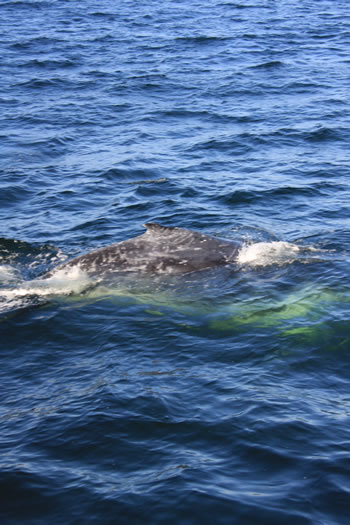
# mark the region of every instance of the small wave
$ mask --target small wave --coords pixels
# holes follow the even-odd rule
[[[322,127],[315,129],[305,133],[305,140],[309,142],[316,142],[335,141],[344,139],[344,133],[342,130],[338,130],[325,127]]]
[[[114,20],[117,18],[115,14],[111,12],[95,11],[91,12],[88,12],[87,15],[91,17],[101,18],[105,18],[110,20]]]
[[[11,1],[7,1],[2,4],[4,6],[9,6],[15,8],[20,8],[22,7],[28,9],[36,8],[41,9],[50,7],[50,3],[48,1],[44,0],[25,0],[27,1],[19,0],[9,0]]]
[[[168,179],[163,177],[162,178],[156,179],[148,179],[136,181],[131,181],[126,183],[129,184],[137,184],[135,185],[142,184],[146,184],[163,183],[168,181]]]
[[[46,79],[40,78],[33,78],[26,81],[19,82],[18,85],[19,86],[23,88],[30,88],[55,87],[61,87],[65,85],[65,81],[61,78],[56,77],[54,78],[50,78]]]
[[[16,41],[12,43],[10,47],[14,50],[26,51],[29,50],[39,48],[46,46],[52,46],[55,44],[61,44],[65,40],[55,37],[50,37],[40,36],[36,37],[27,39],[24,38],[20,40],[17,39]],[[26,1],[25,4],[29,4]]]
[[[176,37],[176,41],[181,41],[186,43],[195,44],[210,44],[223,41],[228,41],[232,40],[232,36],[228,35],[221,35],[223,36],[215,35],[197,35],[193,36],[186,36]]]
[[[64,59],[36,58],[35,59],[31,59],[22,63],[20,67],[36,68],[34,69],[41,68],[39,69],[56,70],[60,68],[69,68],[75,66],[76,64],[72,59],[66,58]]]
[[[2,206],[18,205],[18,202],[24,201],[30,197],[32,193],[31,189],[22,184],[10,185],[1,187],[1,191],[0,202]]]
[[[219,152],[229,152],[233,151],[239,154],[243,154],[249,152],[254,148],[242,140],[237,140],[237,138],[229,137],[224,137],[222,138],[211,138],[200,143],[190,144],[186,151],[191,152],[189,153],[200,150],[207,151],[213,150]]]
[[[56,266],[64,261],[66,257],[62,251],[55,247],[48,244],[38,245],[15,239],[0,238],[0,281],[6,285],[8,281],[13,281],[17,275],[17,280],[24,279],[30,280],[43,273],[50,267]]]
[[[284,63],[278,60],[273,60],[271,61],[267,61],[251,66],[250,65],[251,69],[265,69],[269,70],[279,68],[284,66]]]
[[[160,179],[160,173],[158,170],[145,168],[141,169],[116,168],[112,167],[104,171],[98,171],[97,174],[104,179],[124,183],[124,184],[135,183],[137,184],[139,180],[153,180]]]
[[[13,87],[16,87],[28,89],[43,89],[41,88],[50,89],[83,89],[91,87],[91,85],[89,81],[82,78],[75,78],[67,76],[62,74],[62,76],[56,76],[48,78],[33,77],[33,78],[26,80],[13,83]]]
[[[267,202],[267,200],[274,200],[279,202],[283,199],[301,198],[304,197],[309,198],[326,195],[327,196],[329,191],[334,191],[334,189],[343,189],[338,185],[327,182],[323,183],[316,183],[312,185],[306,185],[294,186],[288,185],[265,189],[238,189],[229,193],[218,195],[217,199],[222,202],[229,205],[236,204],[245,204],[259,201]]]

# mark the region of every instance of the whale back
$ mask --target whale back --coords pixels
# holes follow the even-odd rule
[[[238,247],[234,243],[203,234],[197,231],[174,227],[169,227],[152,222],[144,224],[146,231],[141,235],[94,251],[71,260],[62,265],[59,269],[77,266],[90,275],[104,276],[119,272],[125,272],[172,273],[187,273],[234,262]]]

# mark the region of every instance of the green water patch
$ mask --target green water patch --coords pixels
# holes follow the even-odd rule
[[[69,282],[64,281],[64,287],[59,279],[32,281],[32,288],[29,282],[26,288],[14,288],[5,306],[11,306],[10,310],[29,308],[32,304],[40,308],[40,297],[43,302],[43,310],[57,306],[63,309],[77,309],[93,307],[115,309],[115,314],[130,311],[135,318],[143,321],[152,320],[157,323],[171,323],[179,331],[205,337],[234,337],[237,341],[241,337],[257,338],[261,336],[273,338],[275,346],[279,344],[290,347],[294,345],[332,347],[344,349],[349,346],[350,334],[346,322],[338,334],[340,325],[334,325],[334,322],[347,320],[350,294],[347,290],[310,282],[294,286],[290,283],[285,287],[280,281],[254,282],[253,285],[246,280],[208,282],[202,279],[198,280],[138,279],[128,277],[117,283],[95,285],[78,276],[75,287]]]
[[[221,301],[219,297],[208,299],[208,296],[201,295],[190,297],[184,293],[180,295],[177,290],[165,290],[142,292],[128,288],[111,289],[104,287],[95,287],[82,296],[71,296],[64,299],[65,307],[73,308],[104,301],[114,305],[118,308],[140,307],[140,312],[151,318],[158,318],[160,322],[174,322],[180,329],[197,334],[205,332],[218,337],[222,336],[264,333],[279,338],[292,340],[299,344],[318,345],[335,334],[336,330],[330,323],[339,318],[346,317],[346,310],[350,301],[349,293],[317,285],[307,284],[287,293],[280,293],[278,298],[256,297],[225,296]],[[336,346],[345,348],[349,341],[350,334],[346,333],[346,323],[341,337]]]

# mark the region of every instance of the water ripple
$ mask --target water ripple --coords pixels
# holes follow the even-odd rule
[[[348,514],[348,455],[350,403],[348,394],[349,304],[349,114],[348,80],[350,20],[346,0],[315,2],[305,0],[288,2],[199,0],[164,2],[87,0],[84,7],[68,0],[6,0],[1,3],[1,94],[0,273],[1,391],[0,395],[2,516],[6,523],[145,523],[227,524],[346,523]],[[239,258],[229,267],[177,277],[126,275],[112,283],[85,282],[80,273],[52,281],[40,277],[67,259],[143,233],[142,224],[152,221],[193,229],[239,243]]]

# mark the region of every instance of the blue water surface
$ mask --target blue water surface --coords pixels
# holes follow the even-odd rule
[[[350,238],[350,10],[346,0],[166,0],[160,3],[153,0],[0,0],[0,167],[0,488],[0,514],[2,524],[131,524],[346,525],[350,514],[350,288],[349,284]],[[150,221],[192,229],[238,241],[243,248],[237,265],[176,278],[164,276],[136,276],[101,285],[71,277],[43,286],[39,276],[67,258],[144,233],[143,224]]]

